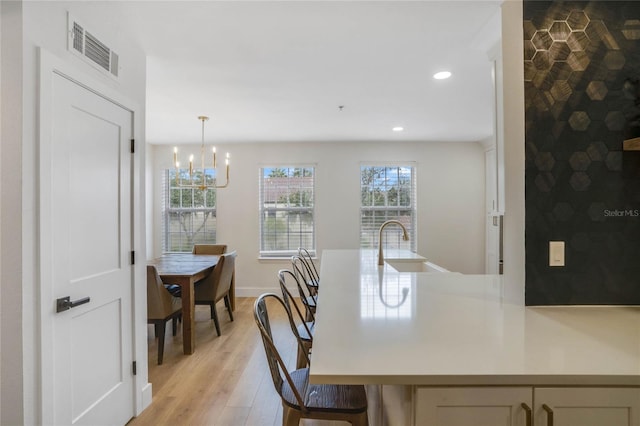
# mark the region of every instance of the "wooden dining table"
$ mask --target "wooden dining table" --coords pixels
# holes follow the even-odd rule
[[[164,284],[176,284],[181,286],[181,292],[183,319],[183,350],[185,354],[192,354],[195,349],[195,316],[194,285],[212,272],[218,262],[220,255],[206,255],[186,253],[167,253],[146,263],[155,266]],[[231,311],[235,310],[235,279],[232,279],[230,294]]]

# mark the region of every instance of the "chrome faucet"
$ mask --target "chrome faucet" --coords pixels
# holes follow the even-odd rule
[[[378,265],[384,265],[384,261],[382,239],[382,232],[385,227],[391,224],[397,224],[402,228],[403,232],[403,240],[408,242],[409,238],[407,231],[405,227],[402,223],[397,220],[388,220],[381,225],[379,229],[379,237],[378,241],[379,245],[378,258]]]

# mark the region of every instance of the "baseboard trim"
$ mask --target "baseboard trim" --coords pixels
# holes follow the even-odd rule
[[[148,407],[151,405],[152,401],[152,383],[148,383],[142,388],[141,393],[141,402],[138,413],[136,414],[138,415]]]
[[[267,288],[263,287],[258,288],[252,287],[243,287],[241,288],[236,288],[235,293],[236,297],[257,297],[265,293],[273,293],[281,295],[280,287]]]

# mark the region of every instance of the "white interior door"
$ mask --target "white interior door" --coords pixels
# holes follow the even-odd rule
[[[132,316],[133,267],[131,263],[132,237],[131,185],[132,178],[130,145],[133,117],[132,112],[55,73],[52,81],[51,126],[50,167],[41,167],[41,172],[49,170],[50,176],[40,176],[42,196],[45,201],[41,221],[42,226],[50,237],[50,247],[42,247],[45,261],[50,260],[52,296],[50,313],[45,309],[43,321],[51,320],[53,333],[53,372],[43,371],[43,375],[52,374],[54,424],[123,425],[134,415]],[[88,301],[57,313],[56,299],[68,297],[71,302]]]

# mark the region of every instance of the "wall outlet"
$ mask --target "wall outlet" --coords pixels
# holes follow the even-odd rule
[[[549,266],[556,267],[565,266],[565,241],[549,241]]]

